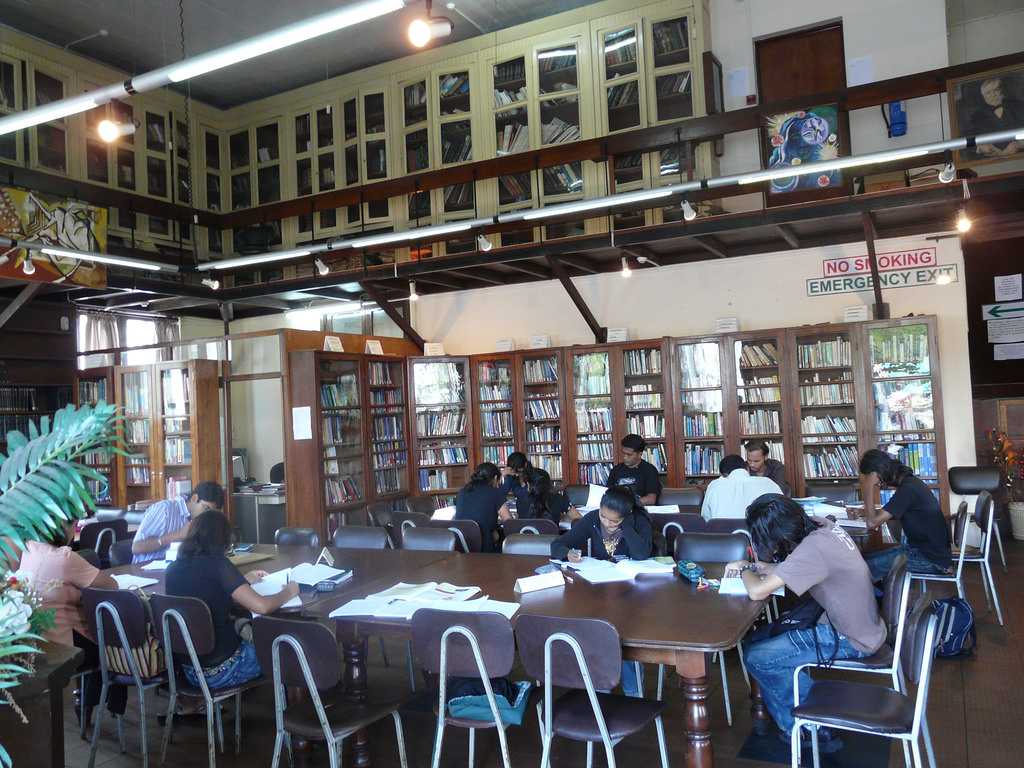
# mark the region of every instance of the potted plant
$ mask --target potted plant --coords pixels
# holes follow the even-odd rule
[[[99,450],[121,451],[115,444],[116,407],[101,401],[95,406],[67,407],[55,414],[53,420],[43,416],[38,426],[30,421],[27,436],[17,431],[7,432],[8,455],[0,454],[0,573],[7,574],[0,586],[0,706],[17,707],[14,692],[20,678],[33,673],[32,659],[52,618],[42,609],[39,593],[11,571],[15,571],[25,542],[39,539],[68,521],[88,517],[96,508],[87,480],[105,482],[103,476],[81,462],[87,452]],[[0,766],[10,766],[11,759],[0,743]]]
[[[989,436],[993,454],[994,463],[1000,468],[1004,485],[1006,490],[1013,537],[1018,540],[1024,540],[1024,458],[1007,435],[999,430],[991,430]]]

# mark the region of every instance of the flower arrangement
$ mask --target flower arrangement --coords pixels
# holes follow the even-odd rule
[[[989,439],[993,454],[993,461],[1001,470],[1004,477],[1009,501],[1013,502],[1024,501],[1024,458],[1014,445],[1012,441],[1004,432],[994,429],[989,432]]]

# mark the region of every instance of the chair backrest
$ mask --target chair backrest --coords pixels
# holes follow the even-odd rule
[[[887,639],[894,651],[898,653],[901,639],[901,620],[905,619],[906,607],[906,602],[909,590],[909,576],[906,556],[901,554],[894,558],[890,569],[883,582],[883,593],[880,612],[887,627]]]
[[[983,537],[982,547],[987,548],[989,543],[988,538],[991,532],[991,527],[994,523],[994,500],[990,492],[986,490],[981,490],[977,497],[974,508],[973,519],[980,529]]]
[[[164,615],[169,611],[176,611],[183,618],[197,655],[201,657],[213,651],[216,640],[210,611],[208,606],[200,600],[192,597],[161,595],[153,594],[150,599],[153,621],[158,640],[163,645],[165,653],[188,654],[188,649],[180,626],[174,618],[169,616],[167,627],[170,644],[169,648],[164,632]]]
[[[556,633],[564,633],[574,638],[582,648],[585,662],[595,690],[610,690],[618,684],[621,673],[621,640],[614,626],[602,619],[575,619],[528,614],[519,616],[515,628],[515,633],[521,661],[529,677],[538,681],[545,682],[545,645],[547,638]],[[586,687],[573,650],[566,642],[556,641],[552,645],[551,685],[559,687],[581,689]]]
[[[559,536],[548,534],[527,534],[518,533],[506,535],[502,550],[503,554],[512,555],[526,555],[551,556],[551,545]]]
[[[749,542],[747,537],[738,533],[686,532],[675,537],[675,560],[680,561],[689,561],[715,563],[726,563],[747,558]]]
[[[285,466],[283,462],[278,463],[273,465],[269,472],[269,482],[277,484],[285,482]]]
[[[92,549],[102,558],[108,557],[109,550],[112,544],[128,537],[128,530],[127,521],[123,518],[117,518],[110,521],[89,523],[82,527],[79,537],[79,545],[81,549]]]
[[[478,553],[482,551],[482,533],[478,523],[473,520],[463,520],[437,521],[431,520],[429,527],[445,529],[450,531],[456,536],[457,551],[465,553]]]
[[[109,603],[119,616],[129,648],[125,650],[141,647],[148,639],[146,610],[141,598],[133,590],[103,589],[90,587],[82,590],[82,602],[90,630],[95,638],[99,641],[99,621],[102,621],[104,645],[113,648],[121,648],[122,644],[112,617],[106,611],[102,611],[102,619],[97,619],[97,607],[102,603]]]
[[[432,496],[410,496],[405,499],[405,505],[407,512],[424,516],[429,519],[435,510],[434,500]]]
[[[356,549],[383,550],[388,548],[388,535],[386,529],[380,527],[364,526],[339,526],[333,537],[333,546],[338,549]]]
[[[684,507],[696,507],[698,510],[702,504],[704,493],[704,489],[699,486],[690,486],[679,488],[663,488],[659,496],[658,505],[676,505]]]
[[[565,485],[564,492],[569,501],[570,505],[579,507],[585,505],[588,499],[589,491],[589,485]]]
[[[545,518],[521,518],[507,520],[501,525],[506,536],[520,534],[531,534],[552,535],[556,536],[560,534],[559,526],[552,520]]]
[[[108,554],[110,565],[113,567],[132,564],[132,546],[133,542],[130,538],[126,540],[118,541],[111,545]]]
[[[401,543],[403,549],[410,550],[448,552],[454,552],[456,547],[456,536],[451,530],[424,526],[414,526],[403,531]]]
[[[900,661],[902,673],[907,681],[918,684],[926,681],[936,649],[934,633],[938,618],[933,607],[932,597],[921,594],[905,623],[903,646],[901,650]]]
[[[103,566],[97,553],[91,549],[79,549],[76,553],[91,565],[97,568],[102,568]]]
[[[385,501],[380,501],[367,504],[366,511],[369,525],[385,528],[390,524],[393,510],[392,503]]]
[[[431,526],[431,513],[426,514],[421,512],[393,512],[391,515],[391,526],[400,541],[401,535],[404,530],[410,527],[423,526]]]
[[[426,671],[437,675],[441,669],[441,640],[446,631],[453,626],[463,626],[476,637],[487,678],[503,677],[510,673],[515,656],[515,642],[511,622],[504,616],[497,613],[476,613],[452,612],[434,609],[420,609],[414,614],[411,623],[414,656]],[[464,636],[454,634],[449,636],[446,656],[447,676],[480,678],[481,676],[469,642]]]
[[[964,560],[967,550],[966,542],[969,529],[969,524],[971,520],[971,515],[966,501],[961,501],[958,507],[957,513],[953,521],[952,530],[952,542],[954,547],[958,549],[957,566],[957,574],[961,573]]]
[[[971,495],[978,494],[982,491],[995,492],[1000,488],[1000,481],[1001,477],[999,468],[994,466],[982,467],[957,466],[949,469],[948,475],[951,490],[958,495]]]
[[[273,645],[276,638],[282,635],[288,635],[294,638],[302,648],[315,685],[318,690],[327,690],[335,687],[340,681],[342,665],[336,637],[331,629],[318,622],[283,619],[260,615],[253,621],[253,640],[258,660],[264,673],[269,673],[273,668]],[[291,647],[282,643],[280,647],[280,683],[286,686],[305,687],[306,681],[297,655]]]
[[[275,533],[275,545],[282,546],[303,546],[315,548],[320,546],[320,539],[318,531],[312,528],[294,527],[281,527]]]
[[[745,518],[713,518],[706,522],[706,531],[716,533],[724,532],[729,533],[739,530],[746,530],[747,526]]]
[[[855,484],[847,484],[825,482],[821,483],[808,484],[807,494],[822,497],[829,501],[844,503],[851,502],[857,502],[859,499],[859,486]]]

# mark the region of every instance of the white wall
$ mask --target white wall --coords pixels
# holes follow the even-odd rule
[[[573,279],[574,283],[602,326],[627,328],[632,339],[712,333],[715,318],[736,316],[743,331],[841,320],[844,307],[872,302],[871,292],[814,297],[806,296],[805,279],[822,276],[822,259],[865,255],[864,243],[635,270],[627,280],[616,272]],[[414,327],[429,341],[443,341],[447,353],[462,354],[492,352],[497,339],[514,337],[518,349],[527,347],[531,335],[550,335],[554,346],[594,343],[593,336],[557,280],[424,296],[414,306]],[[938,240],[938,264],[956,264],[959,281],[950,285],[897,288],[883,292],[893,318],[912,314],[935,314],[938,320],[944,412],[949,465],[975,465],[973,422],[967,336],[963,259],[958,240]],[[934,245],[931,241],[919,238],[878,241],[878,253]]]
[[[949,36],[949,64],[956,64],[1013,53],[1021,50],[1024,39],[1024,0],[946,0]]]

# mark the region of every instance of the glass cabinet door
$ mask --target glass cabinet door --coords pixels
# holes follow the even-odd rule
[[[734,345],[735,357],[740,443],[753,439],[762,439],[768,444],[770,457],[785,462],[782,429],[783,412],[778,343],[773,339],[736,340]]]
[[[413,361],[412,368],[417,448],[418,483],[420,492],[433,495],[437,506],[445,506],[454,502],[454,494],[468,481],[469,469],[467,422],[467,394],[466,387],[467,363],[463,360],[418,361]]]
[[[35,126],[35,158],[38,165],[46,169],[67,174],[67,125],[65,119],[62,118]],[[32,82],[35,107],[62,100],[65,96],[65,84],[63,80],[34,68]]]
[[[121,371],[121,394],[124,417],[123,424],[123,437],[127,454],[123,459],[125,467],[125,488],[127,505],[153,497],[152,478],[154,457],[151,446],[153,434],[153,420],[151,390],[152,378],[149,369]]]
[[[188,494],[192,489],[193,459],[193,437],[191,429],[192,404],[189,372],[187,368],[160,369],[158,399],[163,439],[163,489],[166,499]]]
[[[329,513],[364,499],[365,485],[363,454],[363,427],[360,394],[359,360],[323,359],[319,366],[321,413],[321,430],[325,504]]]
[[[638,61],[639,44],[636,26],[631,26],[604,32],[601,41],[603,56],[602,64],[607,127],[608,133],[641,126],[642,118]]]
[[[405,431],[406,417],[405,370],[403,361],[384,361],[372,360],[367,362],[373,475],[375,496],[379,498],[408,493],[408,443]]]
[[[363,105],[363,133],[366,138],[364,148],[367,180],[382,179],[387,177],[387,156],[385,135],[386,131],[386,121],[385,98],[382,92],[364,94],[362,101]]]
[[[669,468],[666,440],[666,426],[662,351],[660,347],[645,347],[623,350],[625,432],[642,436],[647,444],[643,458],[653,465],[664,480]]]
[[[677,346],[677,355],[679,363],[680,401],[682,408],[682,432],[683,470],[688,484],[704,484],[719,476],[718,467],[724,453],[726,432],[723,410],[723,390],[719,343],[715,341],[683,343]]]
[[[841,480],[855,481],[858,476],[858,454],[852,350],[848,332],[798,336],[797,341],[797,368],[799,383],[800,426],[803,476],[809,485],[806,494],[813,495],[812,483],[816,480],[834,481]]]
[[[654,106],[656,120],[660,122],[693,116],[693,72],[690,49],[689,22],[686,16],[654,21],[651,25],[651,67],[653,82]]]
[[[608,351],[573,354],[573,401],[574,405],[578,475],[577,482],[585,484],[607,485],[608,475],[614,463],[615,457],[613,442],[613,415],[611,393],[610,361]]]
[[[491,462],[503,467],[506,463],[509,454],[515,450],[515,435],[513,405],[513,363],[511,359],[482,361],[477,363],[478,396],[482,460]]]
[[[257,198],[260,205],[276,202],[281,199],[281,187],[279,129],[278,122],[257,127],[255,133],[256,158],[257,162]]]
[[[563,478],[561,426],[562,422],[561,405],[560,363],[557,355],[525,356],[522,363],[523,400],[526,454],[532,465],[547,471],[554,481]]]

